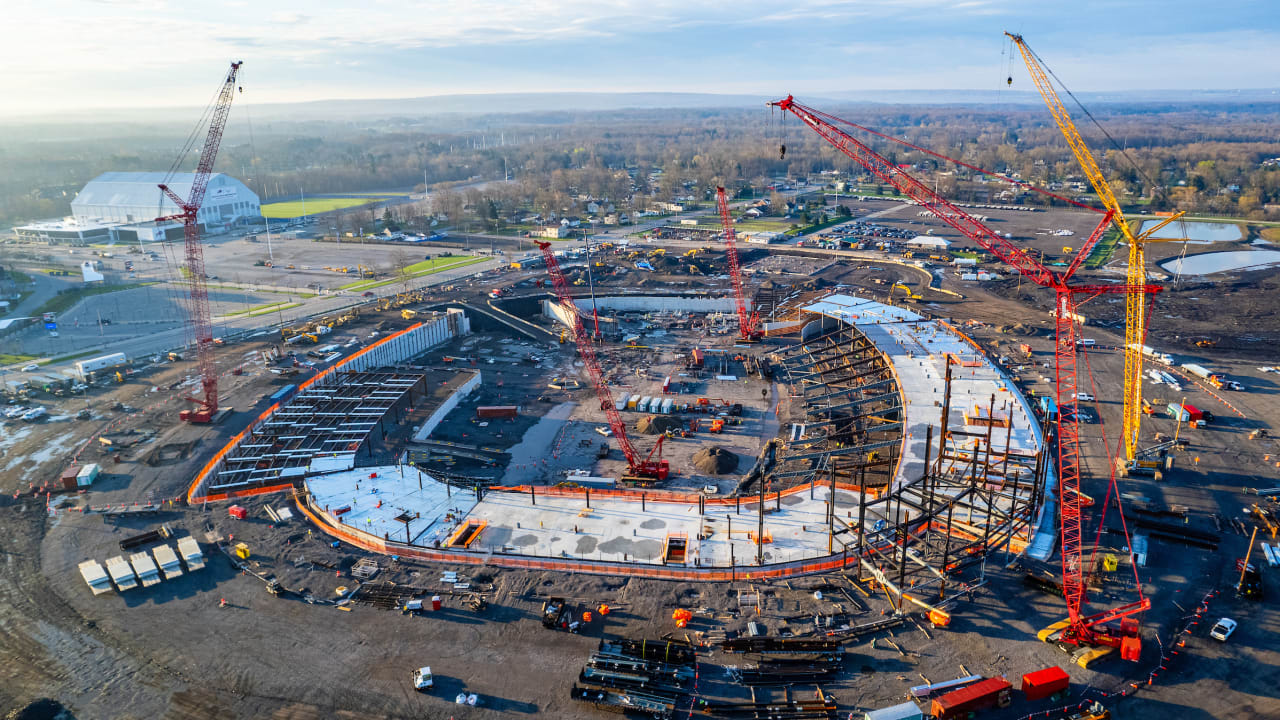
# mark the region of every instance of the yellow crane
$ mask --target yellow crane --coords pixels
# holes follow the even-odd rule
[[[1129,247],[1127,285],[1136,286],[1147,284],[1144,243],[1163,241],[1152,235],[1183,216],[1182,212],[1175,213],[1144,232],[1136,235],[1097,162],[1088,148],[1052,84],[1046,71],[1036,55],[1026,44],[1021,34],[1005,33],[1018,48],[1031,77],[1082,169],[1105,207],[1113,213],[1111,219]],[[1146,293],[1130,291],[1127,295],[1126,309],[1124,395],[1123,419],[1125,462],[1130,464],[1136,456],[1142,410],[1142,348],[1146,333]]]

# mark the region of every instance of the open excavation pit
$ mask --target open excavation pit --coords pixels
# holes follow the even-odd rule
[[[1029,405],[990,360],[952,326],[897,307],[846,295],[831,295],[802,305],[789,325],[800,333],[749,347],[687,345],[690,330],[715,333],[721,315],[674,310],[638,316],[604,302],[610,332],[627,336],[622,346],[603,344],[611,388],[630,429],[642,439],[657,435],[680,452],[674,479],[628,488],[614,480],[626,470],[612,453],[559,486],[462,483],[424,469],[388,465],[307,477],[301,506],[326,532],[370,551],[427,560],[704,580],[732,578],[743,572],[791,576],[870,562],[898,581],[921,589],[940,582],[965,583],[968,570],[994,549],[1041,554],[1053,544],[1052,512],[1044,511],[1054,477],[1049,463],[1042,461],[1040,433]],[[737,410],[708,390],[744,383],[760,385],[774,400]],[[599,424],[603,415],[586,399],[558,432],[550,455],[557,458],[575,422]],[[736,467],[743,475],[734,496],[702,495],[699,478],[729,473]],[[752,445],[726,448],[721,441],[735,439],[730,431],[748,434]],[[631,412],[630,397],[641,397],[647,412]],[[689,437],[692,428],[717,444]],[[724,427],[707,435],[710,418]],[[654,410],[665,396],[673,409]],[[684,365],[671,371],[660,365],[665,361]]]

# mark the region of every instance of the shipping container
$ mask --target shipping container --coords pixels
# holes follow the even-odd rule
[[[298,386],[294,384],[290,384],[285,386],[270,396],[270,400],[274,403],[287,402],[297,392]]]
[[[627,403],[627,408],[630,410],[636,410],[640,399],[638,396],[629,396]]]
[[[478,418],[487,419],[512,419],[518,417],[518,406],[478,406],[476,412]]]
[[[1189,405],[1174,403],[1169,403],[1166,409],[1169,416],[1179,422],[1197,422],[1203,419],[1203,413],[1193,406]]]
[[[650,396],[643,396],[638,404],[636,408],[638,412],[649,412],[649,408],[653,398]]]
[[[1040,408],[1049,420],[1056,420],[1058,412],[1056,402],[1051,398],[1047,396],[1041,396],[1039,400]]]
[[[663,414],[671,414],[674,403],[673,399],[667,398],[662,401],[660,412]]]
[[[931,706],[931,715],[940,720],[948,720],[965,716],[972,712],[998,706],[1007,707],[1011,701],[1011,684],[1003,678],[988,678],[972,685],[951,692],[934,699]]]
[[[670,388],[672,380],[670,376],[667,376],[664,381],[662,388],[662,393],[667,394],[671,392]]]
[[[621,411],[627,408],[629,398],[629,394],[623,393],[615,402],[615,410]]]
[[[1022,675],[1021,690],[1028,700],[1039,700],[1064,691],[1069,687],[1070,679],[1069,675],[1057,665]]]
[[[88,487],[97,479],[100,473],[100,466],[95,463],[89,463],[80,468],[76,481],[78,487]]]
[[[71,465],[62,472],[59,479],[60,486],[64,489],[73,490],[78,487],[78,476],[81,469],[81,465]]]

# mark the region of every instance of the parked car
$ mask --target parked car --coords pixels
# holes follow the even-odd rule
[[[1076,394],[1076,398],[1078,401],[1091,402],[1095,400],[1094,396],[1088,393],[1081,392]]]
[[[1226,642],[1233,633],[1237,627],[1237,622],[1229,618],[1224,618],[1220,619],[1216,625],[1211,629],[1210,634],[1211,637],[1222,642]]]
[[[597,433],[605,437],[609,437],[612,433],[611,429],[604,427],[598,426],[594,428]]]
[[[25,366],[20,369],[24,372],[33,372],[39,370],[39,365],[33,363]]]
[[[374,297],[374,293],[371,291],[367,291],[362,294],[362,296],[367,298],[370,297]]]
[[[414,688],[420,692],[425,692],[429,690],[433,687],[433,680],[431,668],[428,666],[414,670],[412,675]]]

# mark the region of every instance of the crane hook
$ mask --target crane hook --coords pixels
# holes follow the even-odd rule
[[[1012,76],[1008,76],[1007,81],[1007,85],[1011,87],[1013,79]]]
[[[781,144],[779,149],[780,155],[780,160],[785,159],[786,149],[785,144]]]

